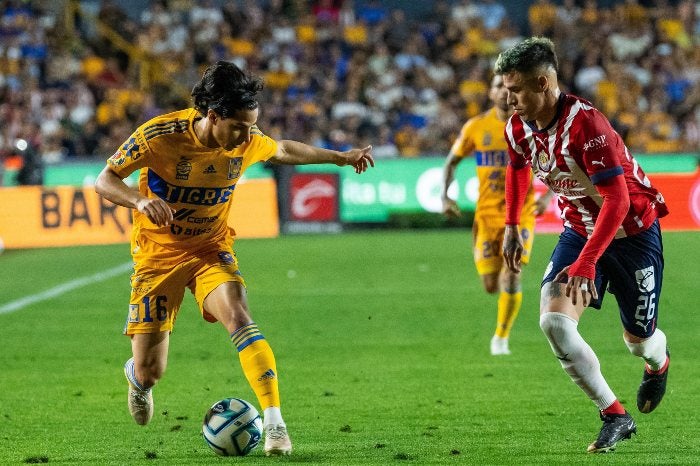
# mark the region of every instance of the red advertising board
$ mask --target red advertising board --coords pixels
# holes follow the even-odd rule
[[[289,211],[289,219],[293,221],[318,222],[337,222],[339,217],[339,178],[337,174],[310,173],[296,173],[291,176],[290,185],[290,197],[288,205]]]

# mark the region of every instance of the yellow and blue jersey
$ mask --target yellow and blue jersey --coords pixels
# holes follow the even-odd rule
[[[204,146],[194,133],[194,124],[201,116],[195,109],[191,108],[156,117],[141,125],[107,162],[110,167],[118,176],[124,178],[139,169],[138,189],[142,194],[151,198],[160,197],[174,209],[174,219],[171,225],[160,227],[152,223],[147,216],[137,211],[133,212],[132,252],[155,256],[173,257],[182,253],[191,254],[232,248],[233,234],[228,225],[228,216],[233,195],[237,184],[245,170],[254,163],[267,160],[277,152],[277,142],[266,136],[256,127],[252,128],[249,142],[229,151],[222,148],[214,149]]]
[[[508,146],[504,136],[505,122],[498,118],[495,108],[491,109],[468,120],[463,126],[458,137],[453,144],[451,151],[456,157],[465,157],[473,154],[475,158],[477,176],[479,183],[479,197],[476,208],[476,217],[491,217],[502,218],[505,223],[505,178],[506,168],[509,161]],[[524,215],[534,213],[534,189],[530,187],[523,210]]]

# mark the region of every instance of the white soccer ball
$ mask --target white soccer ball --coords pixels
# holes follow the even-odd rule
[[[212,450],[221,456],[244,456],[254,449],[261,440],[263,432],[263,426],[261,418],[255,407],[247,401],[236,398],[226,398],[214,404],[207,412],[204,418],[202,432],[205,440]]]

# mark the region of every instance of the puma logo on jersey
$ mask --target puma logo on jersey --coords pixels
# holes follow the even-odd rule
[[[649,321],[645,324],[638,320],[634,322],[636,323],[634,324],[638,325],[644,329],[644,332],[648,332],[648,326],[651,321]]]
[[[604,169],[605,167],[605,165],[603,161],[603,159],[602,157],[600,161],[593,160],[591,163],[593,165],[601,165]]]

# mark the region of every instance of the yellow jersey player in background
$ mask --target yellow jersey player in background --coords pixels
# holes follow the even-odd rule
[[[521,278],[519,273],[512,272],[505,266],[502,251],[502,242],[505,226],[505,174],[508,161],[507,144],[504,138],[505,124],[512,111],[507,102],[507,94],[501,75],[496,75],[492,79],[488,97],[495,105],[485,112],[470,119],[463,126],[449,153],[444,166],[442,198],[444,214],[449,217],[462,216],[457,203],[449,197],[448,190],[453,181],[456,168],[465,157],[473,154],[476,159],[476,168],[479,185],[479,197],[477,202],[473,226],[473,252],[477,271],[481,278],[484,289],[491,294],[499,292],[496,330],[490,342],[491,355],[510,355],[509,334],[522,304]],[[522,263],[528,263],[534,237],[535,216],[543,213],[551,197],[549,193],[536,201],[531,185],[523,210],[521,229],[524,245]]]
[[[193,89],[194,107],[157,117],[141,125],[107,162],[95,183],[97,192],[114,203],[134,209],[131,248],[134,264],[125,334],[130,337],[133,356],[124,364],[128,385],[128,407],[136,423],[146,425],[153,415],[152,388],[164,374],[167,361],[169,340],[186,288],[194,294],[204,320],[222,323],[236,347],[244,374],[257,398],[263,413],[266,455],[283,455],[291,453],[292,445],[281,413],[277,369],[272,349],[252,319],[247,304],[245,286],[233,249],[233,233],[226,223],[237,182],[248,166],[260,161],[291,165],[331,163],[341,166],[350,165],[360,174],[374,164],[370,147],[343,152],[331,151],[288,140],[276,141],[264,135],[256,125],[260,113],[256,96],[263,86],[259,78],[245,73],[232,63],[220,61],[206,70],[201,80]],[[138,189],[129,188],[122,179],[140,169]]]

